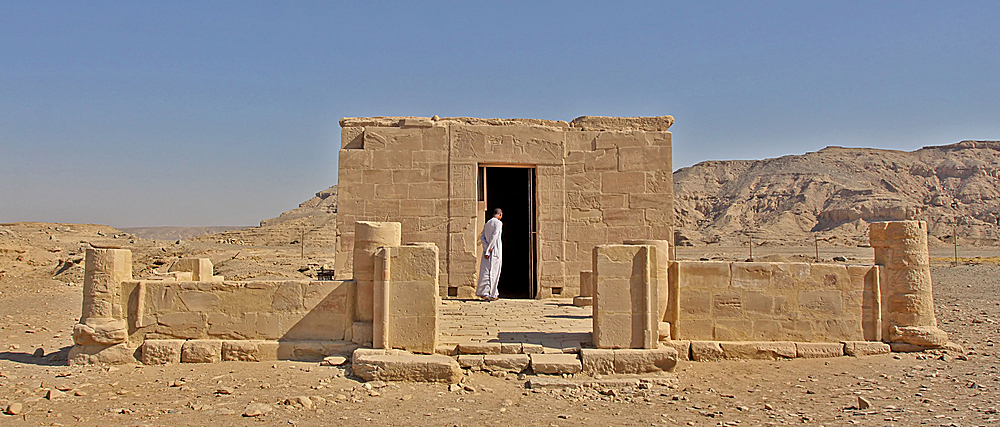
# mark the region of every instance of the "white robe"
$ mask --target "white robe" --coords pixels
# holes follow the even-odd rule
[[[498,281],[501,273],[502,261],[502,222],[494,217],[489,220],[484,226],[480,239],[483,246],[483,256],[480,260],[481,264],[476,295],[481,297],[498,298]],[[489,253],[489,258],[484,257]]]

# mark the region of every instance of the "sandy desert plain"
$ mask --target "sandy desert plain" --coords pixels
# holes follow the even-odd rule
[[[953,264],[951,246],[932,247],[935,302],[939,322],[952,341],[964,347],[964,353],[937,351],[872,356],[762,361],[680,362],[674,373],[661,377],[641,378],[637,385],[589,387],[571,390],[526,389],[524,377],[473,372],[459,386],[419,383],[362,383],[340,368],[302,362],[232,362],[154,366],[67,366],[65,361],[81,306],[83,245],[117,243],[133,250],[136,275],[168,265],[180,255],[212,257],[219,273],[233,278],[304,277],[333,256],[313,249],[304,259],[299,245],[274,246],[222,243],[207,238],[178,241],[143,239],[106,226],[74,224],[17,223],[0,225],[0,412],[1,425],[161,426],[174,425],[429,425],[438,426],[505,425],[567,426],[572,425],[822,425],[971,426],[1000,424],[997,395],[999,351],[993,339],[1000,328],[1000,247],[960,247],[960,263]],[[678,248],[679,259],[744,259],[747,247],[700,246]],[[814,247],[762,246],[754,249],[758,259],[812,259]],[[848,262],[871,262],[871,248],[822,246],[821,258],[845,257]]]

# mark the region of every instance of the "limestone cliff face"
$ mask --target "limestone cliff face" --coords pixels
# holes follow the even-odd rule
[[[927,147],[911,152],[875,149],[830,147],[816,152],[754,161],[708,161],[674,172],[675,220],[683,241],[693,244],[744,241],[744,232],[752,232],[760,241],[783,242],[811,242],[814,235],[831,242],[846,244],[867,243],[866,232],[868,223],[881,220],[919,219],[927,221],[932,241],[951,240],[954,221],[958,221],[958,234],[962,244],[991,244],[1000,238],[1000,141],[963,141],[952,145]]]

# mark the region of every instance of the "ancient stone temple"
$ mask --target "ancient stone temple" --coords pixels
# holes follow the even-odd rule
[[[672,235],[672,204],[671,117],[580,117],[571,122],[527,119],[433,118],[399,117],[342,118],[342,146],[339,159],[338,252],[338,279],[350,279],[356,238],[354,225],[356,221],[399,222],[406,241],[435,243],[441,252],[440,296],[465,298],[473,295],[478,269],[478,235],[492,208],[504,209],[504,268],[499,287],[502,297],[529,298],[568,297],[579,295],[579,271],[591,269],[593,248],[598,245],[629,240],[669,240]]]

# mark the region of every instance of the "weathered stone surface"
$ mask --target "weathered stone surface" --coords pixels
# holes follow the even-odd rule
[[[488,370],[514,372],[517,373],[522,372],[528,368],[530,362],[529,355],[523,354],[489,354],[484,356],[484,367]]]
[[[181,354],[181,363],[212,363],[221,361],[222,347],[222,340],[188,340],[182,345]]]
[[[943,331],[936,327],[926,326],[899,326],[891,325],[889,332],[889,340],[896,342],[900,342],[917,345],[925,347],[939,347],[945,345],[948,341],[947,334]]]
[[[459,353],[464,354],[502,354],[503,345],[498,342],[479,343],[473,342],[471,343],[463,343],[459,344],[458,349]]]
[[[724,353],[723,357],[727,359],[746,360],[750,359],[771,360],[796,357],[796,344],[791,342],[721,342],[720,345]]]
[[[882,316],[881,321],[883,338],[896,343],[903,343],[926,347],[938,347],[947,343],[947,334],[938,328],[934,307],[928,248],[928,231],[925,221],[889,221],[872,223],[869,227],[869,238],[871,246],[875,249],[875,264],[879,266],[879,286],[881,293]]]
[[[564,389],[575,389],[580,388],[580,384],[558,377],[532,377],[527,384],[527,388],[539,390],[544,389],[553,389],[557,390]]]
[[[857,357],[882,354],[887,354],[891,352],[891,348],[888,344],[880,342],[860,341],[849,341],[843,343],[845,355]]]
[[[683,360],[685,361],[690,360],[690,355],[691,341],[681,340],[670,340],[666,341],[661,341],[661,345],[664,345],[672,347],[677,351],[678,356],[678,360]]]
[[[277,349],[277,360],[284,360],[315,361],[322,361],[326,356],[337,355],[347,356],[357,351],[361,351],[356,343],[351,342],[334,340],[330,341],[318,340],[313,341],[279,341]],[[374,354],[384,354],[385,350],[370,350],[377,352]]]
[[[352,342],[362,345],[371,345],[373,342],[373,322],[354,322],[352,326]]]
[[[250,340],[228,340],[222,342],[222,360],[227,361],[246,361],[255,362],[277,360],[279,343],[272,341]]]
[[[74,343],[78,345],[111,345],[125,342],[128,337],[127,322],[124,320],[105,318],[91,318],[73,326],[73,335]]]
[[[462,368],[470,369],[480,369],[484,368],[485,364],[484,359],[484,355],[460,355],[456,357],[459,364]]]
[[[530,364],[532,371],[536,374],[575,374],[581,372],[582,366],[580,359],[574,354],[532,354],[530,357]]]
[[[795,343],[797,357],[802,358],[814,358],[837,357],[844,356],[845,352],[843,343]]]
[[[583,372],[593,375],[609,375],[614,373],[614,354],[612,349],[591,349],[585,348],[581,350],[580,356]]]
[[[587,131],[594,130],[613,130],[617,131],[630,130],[657,131],[666,131],[671,127],[674,122],[674,118],[668,115],[667,116],[645,117],[613,117],[591,116],[582,116],[575,119],[570,122],[570,126],[576,128]]]
[[[84,346],[76,345],[71,348],[68,355],[68,365],[106,365],[133,364],[137,362],[134,355],[136,348],[130,348],[124,343],[109,346],[99,345],[86,345]]]
[[[690,345],[691,353],[691,360],[700,362],[709,361],[715,361],[722,360],[725,354],[719,342],[701,341],[692,341]]]
[[[664,347],[656,349],[618,349],[614,350],[614,372],[617,374],[637,374],[655,372],[669,372],[673,370],[677,362],[677,351],[672,347]]]
[[[181,362],[181,350],[184,340],[145,340],[140,349],[142,363],[148,365],[179,363]]]
[[[462,376],[461,369],[457,361],[448,356],[436,355],[388,354],[379,355],[375,354],[361,355],[355,354],[353,358],[353,370],[356,375],[366,381],[401,381],[458,383]]]

